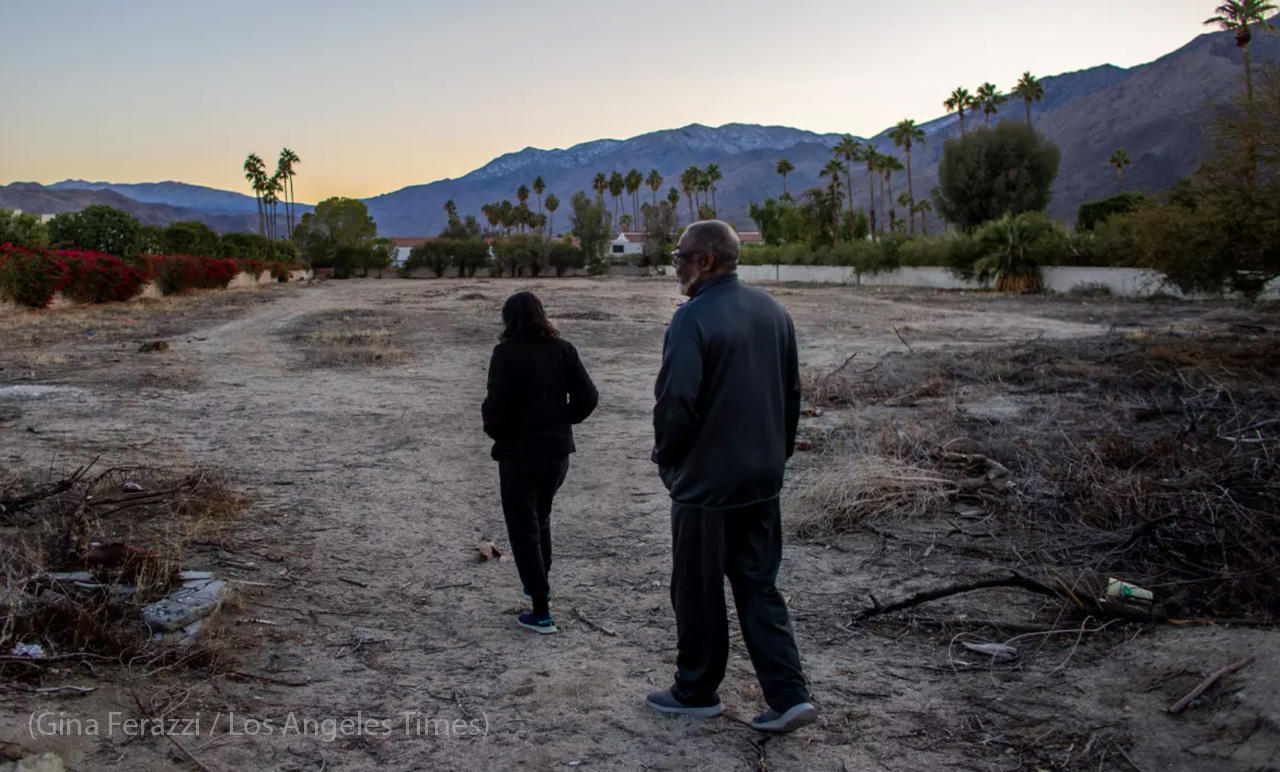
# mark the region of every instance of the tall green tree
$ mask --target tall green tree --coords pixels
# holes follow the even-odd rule
[[[1043,84],[1028,71],[1022,75],[1011,94],[1025,101],[1027,126],[1032,126],[1032,115],[1031,110],[1033,102],[1043,102],[1045,91]]]
[[[632,217],[631,222],[638,227],[639,219],[639,205],[638,192],[644,184],[644,176],[634,167],[624,176],[624,181],[626,192],[631,197]]]
[[[311,267],[332,267],[336,277],[349,276],[353,269],[367,266],[374,257],[374,241],[377,237],[376,226],[364,202],[357,199],[334,197],[318,203],[314,211],[304,214],[298,227],[299,242],[303,256]]]
[[[254,192],[258,210],[259,220],[259,234],[265,236],[266,232],[265,223],[265,214],[263,206],[263,194],[266,182],[265,167],[263,160],[255,154],[250,153],[245,160],[243,167],[246,179],[250,184]]]
[[[905,119],[897,124],[890,132],[890,136],[896,146],[904,149],[906,161],[906,168],[908,179],[908,194],[911,200],[915,201],[912,176],[911,153],[914,144],[924,143],[926,136],[924,130],[917,126],[913,120]],[[913,215],[910,219],[909,235],[914,236],[915,219]]]
[[[278,164],[278,169],[285,183],[286,205],[286,212],[290,239],[292,239],[296,223],[296,198],[294,192],[293,178],[297,175],[295,169],[301,162],[299,156],[293,151],[287,147],[282,149]]]
[[[845,133],[832,149],[833,157],[842,158],[844,163],[848,193],[848,203],[849,217],[853,218],[853,190],[851,177],[853,164],[859,159],[861,144],[850,135]]]
[[[1107,163],[1116,168],[1118,176],[1118,193],[1123,193],[1124,177],[1124,171],[1131,163],[1130,156],[1124,148],[1118,148],[1112,155]]]
[[[883,182],[887,190],[887,196],[882,193],[882,206],[887,203],[888,213],[888,226],[889,232],[893,232],[896,219],[892,190],[892,173],[906,169],[895,155],[880,155],[879,164],[879,169],[882,175]]]
[[[713,218],[718,218],[718,210],[716,202],[716,183],[723,179],[723,175],[717,164],[713,163],[709,163],[704,172],[704,178],[710,191],[711,197],[711,203]]]
[[[537,198],[538,206],[538,213],[541,214],[543,210],[543,205],[542,196],[547,187],[543,178],[539,174],[532,183],[532,189]]]
[[[680,182],[682,191],[688,200],[690,213],[690,223],[696,221],[697,217],[694,198],[700,183],[700,170],[695,166],[690,166],[681,175]]]
[[[48,229],[39,216],[28,213],[16,213],[8,209],[0,208],[0,244],[12,244],[18,247],[30,250],[37,250],[46,248],[49,244]]]
[[[872,142],[868,141],[861,148],[857,160],[866,164],[869,186],[869,201],[868,208],[871,234],[875,237],[878,233],[877,228],[875,180],[878,175],[881,156]]]
[[[832,219],[831,228],[832,245],[835,246],[838,236],[839,225],[838,220],[841,209],[841,184],[840,175],[846,171],[846,167],[836,158],[831,158],[819,173],[824,177],[829,178],[828,188],[831,204],[830,210]]]
[[[570,203],[572,211],[571,220],[572,233],[576,236],[589,264],[598,264],[604,257],[604,251],[610,239],[609,215],[601,202],[591,200],[582,190],[571,198]]]
[[[625,190],[625,178],[619,171],[613,171],[609,178],[609,185],[608,189],[613,201],[613,222],[616,224],[620,223],[620,210],[621,198]]]
[[[591,188],[595,193],[598,200],[602,202],[604,194],[609,188],[609,182],[608,177],[604,172],[599,172],[594,177],[591,184]]]
[[[1254,85],[1252,67],[1252,56],[1250,48],[1255,26],[1262,32],[1275,33],[1277,28],[1269,22],[1268,15],[1277,11],[1277,6],[1266,0],[1228,0],[1216,9],[1216,14],[1204,22],[1205,25],[1215,26],[1234,35],[1237,47],[1241,48],[1246,80],[1246,98],[1252,122],[1255,106]]]
[[[999,106],[1007,101],[1007,97],[999,92],[996,86],[989,82],[985,82],[977,91],[977,99],[981,106],[986,126],[989,129],[991,116],[997,114]]]
[[[653,206],[657,207],[657,193],[665,181],[656,168],[651,170],[646,179],[647,186],[651,189],[653,197]]]
[[[1043,211],[1048,205],[1060,162],[1060,150],[1036,131],[1023,123],[1006,121],[989,131],[980,131],[945,143],[939,170],[939,184],[934,193],[933,205],[939,215],[965,232],[970,232],[982,223],[1000,218],[1007,213],[1015,216],[1030,211]]]
[[[558,198],[554,194],[550,194],[546,200],[546,209],[550,216],[548,233],[554,237],[554,215],[559,206],[560,202]]]
[[[949,113],[954,112],[958,113],[961,132],[962,137],[965,135],[965,110],[975,107],[977,103],[972,94],[965,87],[960,87],[955,89],[952,93],[944,102],[944,106]]]
[[[795,171],[794,165],[788,159],[784,158],[778,161],[775,168],[776,173],[782,177],[782,185],[783,189],[782,194],[785,198],[788,194],[786,184],[787,175]]]
[[[681,193],[676,187],[670,187],[667,194],[667,201],[672,206],[673,212],[678,213],[678,204],[679,204]],[[678,214],[676,215],[676,221],[678,224]]]

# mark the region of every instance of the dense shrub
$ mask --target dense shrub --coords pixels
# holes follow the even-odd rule
[[[1083,202],[1078,209],[1077,228],[1086,231],[1092,231],[1099,225],[1108,221],[1111,217],[1130,213],[1149,200],[1144,194],[1137,192],[1126,192],[1100,200]]]
[[[217,233],[203,223],[196,221],[181,221],[174,223],[163,229],[160,238],[160,245],[163,254],[198,255],[212,257],[220,257],[224,256],[222,243]]]
[[[81,250],[50,253],[47,258],[58,264],[54,272],[63,277],[61,290],[66,297],[78,303],[98,303],[126,301],[138,295],[149,278],[148,272],[143,268],[128,264],[115,256]]]
[[[58,214],[47,223],[49,241],[58,247],[83,249],[127,258],[140,253],[139,243],[140,223],[124,211],[103,205],[93,205],[79,211]]]
[[[0,245],[9,244],[26,249],[42,249],[48,246],[48,234],[46,226],[37,215],[26,213],[15,213],[9,209],[0,208]]]
[[[586,263],[585,254],[571,243],[563,241],[556,241],[551,244],[550,253],[548,257],[549,266],[554,269],[556,277],[563,276],[566,271],[583,268]]]
[[[17,304],[33,308],[45,308],[66,283],[65,266],[61,266],[45,253],[5,245],[0,247],[0,292],[7,299]]]
[[[156,256],[151,259],[152,272],[158,287],[163,295],[171,295],[194,289],[225,289],[238,272],[235,260],[181,255]]]

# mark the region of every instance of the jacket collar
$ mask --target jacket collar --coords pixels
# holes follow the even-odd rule
[[[737,284],[739,281],[739,276],[734,272],[714,277],[701,283],[695,296],[701,295],[713,288],[726,285]]]

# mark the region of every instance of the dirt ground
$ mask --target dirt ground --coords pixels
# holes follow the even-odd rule
[[[915,538],[885,538],[870,530],[819,540],[789,539],[780,576],[821,720],[791,737],[766,740],[743,724],[764,706],[740,637],[734,630],[723,720],[695,721],[659,716],[642,706],[645,693],[670,685],[676,636],[667,587],[670,569],[668,503],[650,461],[652,388],[665,324],[680,301],[670,280],[358,281],[278,286],[113,308],[29,314],[0,310],[0,465],[33,473],[66,471],[101,454],[115,462],[215,469],[253,500],[226,540],[193,552],[188,565],[234,579],[236,599],[223,610],[224,661],[211,671],[97,665],[49,672],[41,686],[97,686],[85,696],[37,693],[21,682],[1,685],[0,740],[28,750],[55,750],[76,770],[425,770],[429,769],[862,770],[1280,770],[1280,639],[1273,628],[1115,624],[1097,634],[1073,624],[1054,634],[1028,633],[1016,665],[996,665],[958,645],[964,622],[991,618],[1053,626],[1037,600],[1000,590],[962,595],[860,626],[850,622],[872,594],[884,600],[988,568],[958,543],[947,511],[905,526]],[[577,433],[578,449],[555,513],[554,609],[561,635],[536,637],[513,623],[522,603],[514,564],[477,561],[476,544],[487,537],[506,548],[495,470],[478,415],[501,302],[511,291],[535,289],[568,339],[576,344],[601,393],[600,409]],[[772,290],[794,316],[805,367],[831,370],[855,353],[859,368],[908,347],[959,350],[1132,331],[1230,330],[1232,325],[1276,325],[1275,315],[1214,305],[785,287]],[[1252,653],[1258,660],[1217,687],[1202,708],[1174,717],[1164,709],[1213,670]],[[139,719],[143,707],[189,721],[171,739],[107,731],[111,715]],[[101,722],[98,737],[30,731],[33,712]],[[806,418],[801,436],[815,437],[858,408]],[[318,721],[381,721],[359,735]],[[139,343],[167,339],[168,351],[136,353]],[[795,471],[823,462],[819,455],[799,453]]]

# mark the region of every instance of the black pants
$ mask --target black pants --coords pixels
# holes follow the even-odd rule
[[[673,562],[671,593],[678,629],[678,653],[674,695],[684,703],[697,706],[714,705],[726,669],[729,647],[728,625],[723,582],[726,575],[731,585],[743,636],[767,704],[779,713],[810,699],[784,601],[775,586],[782,550],[780,503],[776,500],[734,509],[712,509],[672,504]]]
[[[501,500],[512,552],[521,581],[534,601],[534,611],[545,612],[546,595],[549,591],[548,573],[552,563],[550,516],[554,497],[564,481],[569,465],[568,456],[522,456],[499,459],[499,469]]]

